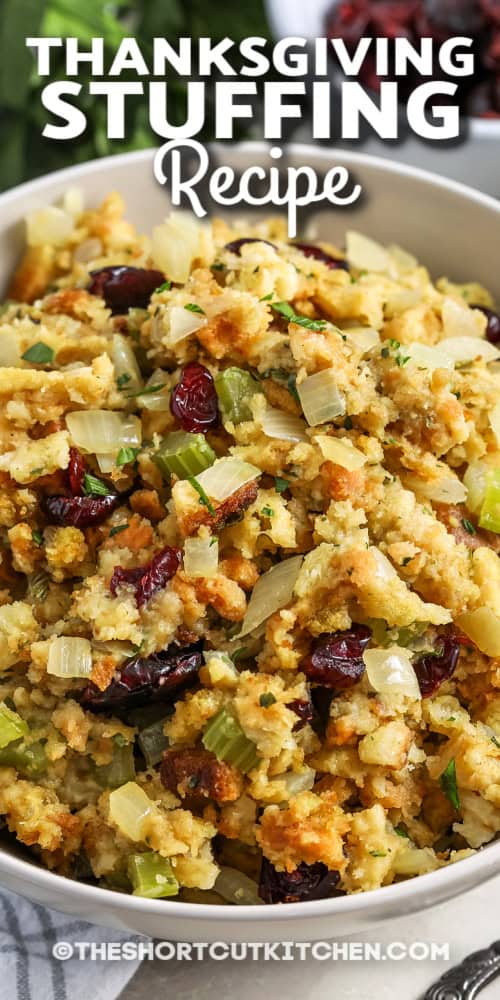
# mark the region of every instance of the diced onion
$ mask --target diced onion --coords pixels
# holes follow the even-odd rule
[[[418,265],[417,259],[411,254],[396,244],[392,244],[387,249],[390,256],[391,260],[395,265],[399,273],[403,274],[408,273],[416,269]]]
[[[363,354],[369,352],[372,348],[380,343],[380,336],[377,330],[369,327],[352,327],[347,328],[342,331],[347,338],[348,343],[351,342],[354,347]]]
[[[463,477],[463,483],[467,490],[466,503],[469,510],[473,513],[479,513],[485,497],[487,481],[487,475],[491,468],[484,462],[479,461],[470,464],[467,469]]]
[[[398,575],[394,567],[387,557],[375,546],[370,546],[368,550],[372,555],[375,561],[375,573],[378,579],[387,582],[393,579]]]
[[[168,387],[169,381],[169,374],[160,369],[156,369],[146,383],[145,388],[148,389],[153,386],[163,386],[155,392],[145,392],[137,398],[138,404],[141,408],[156,412],[165,412],[170,410],[170,392]]]
[[[463,363],[472,361],[478,358],[482,358],[487,363],[495,360],[500,357],[500,349],[486,340],[472,336],[459,336],[445,339],[439,342],[439,349],[445,352],[454,362]]]
[[[272,780],[278,782],[283,782],[286,790],[286,799],[305,791],[312,789],[315,781],[316,774],[314,769],[307,767],[301,773],[288,772],[274,776]]]
[[[443,334],[445,338],[454,339],[464,337],[469,337],[480,338],[484,332],[486,322],[483,314],[475,310],[470,309],[465,303],[463,304],[450,297],[444,300],[441,311],[443,327]]]
[[[349,262],[353,267],[363,270],[379,272],[386,272],[389,268],[391,263],[389,254],[385,248],[377,242],[355,231],[348,231],[346,234],[346,255]]]
[[[239,489],[262,474],[260,469],[238,458],[226,457],[218,460],[209,468],[205,470],[196,477],[197,481],[202,487],[208,496],[218,501],[223,501]]]
[[[142,437],[142,427],[140,419],[136,416],[120,412],[102,410],[73,411],[66,415],[66,423],[74,444],[85,452],[93,454],[116,454],[122,446],[138,447],[141,443]]]
[[[200,239],[200,226],[188,212],[172,212],[166,221],[153,229],[152,240],[152,254],[155,264],[166,274],[167,278],[176,283],[185,283],[188,279],[193,261],[199,255]]]
[[[442,347],[442,343],[435,347],[416,342],[414,344],[404,345],[404,352],[417,367],[432,371],[436,369],[454,369],[454,359],[446,353]]]
[[[458,626],[473,642],[486,656],[496,657],[500,656],[500,617],[488,606],[484,606],[461,615],[455,620]]]
[[[306,428],[304,422],[298,416],[281,411],[277,408],[269,407],[265,412],[262,418],[262,426],[264,433],[267,437],[295,442],[304,441],[308,440],[305,432]]]
[[[87,678],[92,672],[92,653],[91,644],[88,639],[76,637],[62,636],[52,638],[49,648],[47,672],[52,675],[64,678]]]
[[[490,424],[498,444],[500,447],[500,402],[498,402],[491,411],[489,415]]]
[[[116,462],[116,453],[114,454],[96,454],[96,459],[100,472],[104,474],[108,474],[112,471],[115,466]]]
[[[349,439],[341,439],[332,437],[328,435],[319,435],[314,439],[318,444],[325,459],[350,471],[361,469],[366,462],[366,457],[360,450],[353,446]]]
[[[29,246],[38,246],[44,244],[59,246],[65,243],[73,233],[74,227],[74,218],[63,209],[55,206],[49,206],[29,214],[26,219],[27,233],[27,242]]]
[[[109,818],[118,828],[120,832],[131,840],[136,842],[144,839],[145,833],[145,822],[154,810],[154,804],[142,788],[135,782],[130,781],[110,793],[109,800]]]
[[[212,577],[217,574],[218,564],[218,539],[214,536],[201,537],[187,538],[184,544],[184,570],[187,576],[192,577]]]
[[[167,345],[172,347],[207,324],[207,319],[205,317],[179,306],[173,306],[169,313],[170,324],[166,339]]]
[[[262,903],[258,893],[258,884],[240,871],[224,865],[220,870],[219,874],[214,885],[214,890],[224,899],[233,904],[240,905],[257,905]]]
[[[277,564],[259,578],[253,590],[242,625],[239,637],[243,637],[263,623],[268,618],[277,611],[284,607],[290,602],[302,563],[303,557],[299,555],[287,559]]]
[[[422,495],[430,500],[438,503],[455,504],[459,504],[465,502],[467,495],[467,488],[456,476],[448,475],[426,483],[418,490]]]
[[[16,367],[20,366],[21,358],[18,338],[14,331],[5,328],[0,329],[0,367]]]
[[[345,398],[337,387],[334,369],[329,368],[308,377],[304,381],[297,385],[297,391],[306,420],[310,426],[316,426],[342,415],[346,412]]]
[[[80,215],[81,215],[84,209],[84,199],[82,189],[78,187],[70,187],[64,194],[62,202],[62,208],[75,219]]]
[[[79,245],[75,250],[73,255],[74,261],[81,263],[88,263],[103,255],[103,246],[101,242],[98,238],[89,238]]]
[[[117,377],[126,375],[130,377],[126,381],[125,392],[135,392],[141,388],[143,384],[142,376],[137,361],[136,357],[129,340],[121,334],[114,334],[112,342],[111,356]]]
[[[408,650],[402,647],[395,645],[386,649],[366,649],[363,654],[368,679],[373,689],[379,693],[386,696],[400,695],[405,696],[413,700],[420,699],[421,695],[417,678]]]
[[[428,872],[434,870],[439,866],[439,862],[433,850],[429,848],[424,848],[404,847],[402,851],[398,852],[395,856],[392,863],[392,869],[399,875],[410,877]]]

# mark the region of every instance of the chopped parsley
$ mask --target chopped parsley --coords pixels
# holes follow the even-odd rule
[[[37,529],[33,529],[32,532],[32,539],[37,546],[38,546],[42,545],[43,541],[43,536],[41,531]]]
[[[264,506],[261,511],[262,514],[270,518],[274,516],[274,511],[271,507],[267,506]]]
[[[272,692],[266,692],[261,694],[259,698],[259,702],[260,706],[265,708],[269,707],[275,703],[276,703],[276,698]]]
[[[405,828],[401,825],[393,827],[395,833],[399,836],[406,839],[409,839],[409,835]]]
[[[280,477],[275,477],[275,490],[277,494],[282,494],[288,489],[290,484],[288,480],[284,478]]]
[[[194,303],[188,303],[184,305],[184,309],[190,312],[205,315],[204,311],[198,304]]]
[[[491,735],[491,740],[496,747],[499,748],[500,748],[500,742],[495,735]]]
[[[403,558],[401,565],[403,567],[407,566],[411,561],[413,557],[412,556],[408,556]]]
[[[258,300],[262,302],[269,301],[273,298],[273,294],[272,292],[268,294],[262,297]]]
[[[470,535],[474,535],[476,532],[476,530],[474,526],[468,519],[464,518],[462,520],[462,524],[464,528]]]
[[[55,354],[54,350],[42,341],[39,341],[26,350],[22,356],[22,359],[33,364],[49,364],[53,361]]]
[[[160,384],[155,384],[141,389],[133,393],[127,394],[126,398],[133,398],[154,393],[163,389],[166,387],[166,383],[162,383]]]
[[[226,266],[225,264],[220,262],[217,262],[212,265],[211,266],[211,270],[216,271],[224,271],[226,270]]]
[[[133,447],[122,447],[119,451],[116,460],[116,465],[119,467],[127,464],[134,461],[139,453],[141,449]]]
[[[83,483],[83,487],[85,495],[96,496],[105,496],[109,495],[110,491],[106,483],[90,474],[85,473]]]
[[[116,525],[110,529],[109,537],[113,537],[118,534],[125,530],[129,527],[128,522],[122,524]]]
[[[116,382],[117,387],[120,391],[131,381],[131,376],[129,372],[124,372],[117,377]]]
[[[390,354],[389,348],[385,347],[384,346],[381,350],[381,355],[383,358],[387,358],[391,355]]]
[[[379,850],[374,850],[369,852],[370,855],[375,858],[383,858],[387,856],[387,852]]]
[[[195,477],[189,477],[188,481],[199,495],[199,503],[207,508],[211,515],[215,515],[215,510],[210,500],[207,495],[202,486]]]
[[[460,800],[457,787],[455,758],[452,758],[447,766],[439,778],[440,787],[456,811],[460,809]]]
[[[344,424],[344,428],[347,430],[351,430],[353,427],[353,422],[350,416],[349,415],[345,417]]]
[[[171,290],[172,286],[172,282],[168,280],[164,282],[154,290],[153,294],[161,293],[162,292]]]
[[[273,309],[291,322],[313,331],[325,331],[327,324],[325,320],[313,320],[307,317],[296,314],[288,302],[273,302],[271,304]]]

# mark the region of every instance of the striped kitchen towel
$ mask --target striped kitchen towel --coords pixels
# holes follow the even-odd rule
[[[98,927],[44,907],[12,893],[2,890],[0,896],[0,1000],[115,1000],[138,968],[138,959],[111,961],[78,959],[78,951],[85,954],[84,949],[75,949],[75,943],[140,941],[138,936]],[[64,955],[72,949],[63,947],[68,943],[73,949],[73,955],[64,961]],[[62,958],[56,959],[53,952],[59,949]]]

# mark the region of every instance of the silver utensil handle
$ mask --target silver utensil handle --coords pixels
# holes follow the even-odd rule
[[[500,941],[496,941],[488,948],[474,952],[465,958],[459,965],[455,966],[447,972],[434,984],[427,991],[421,1000],[472,1000],[493,980],[500,975]]]

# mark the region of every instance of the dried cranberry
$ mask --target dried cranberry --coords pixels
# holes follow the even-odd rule
[[[305,256],[324,262],[329,269],[339,269],[350,270],[346,260],[339,258],[333,256],[324,251],[319,247],[311,244],[303,243],[295,243],[294,246],[302,252]]]
[[[340,690],[353,686],[363,675],[365,668],[362,655],[371,638],[371,633],[368,627],[360,625],[353,625],[349,630],[330,634],[326,633],[321,635],[315,640],[310,654],[304,658],[301,664],[301,668],[310,680],[327,687]]]
[[[45,497],[42,501],[42,505],[47,515],[52,522],[62,525],[83,528],[98,524],[104,521],[109,514],[116,508],[121,501],[120,497],[115,493],[102,496],[76,496],[72,497],[56,496]]]
[[[177,548],[167,546],[153,557],[151,561],[144,566],[125,569],[119,566],[115,567],[110,582],[110,589],[113,595],[116,595],[117,589],[124,584],[133,585],[137,607],[141,607],[174,576],[181,563],[181,551]]]
[[[479,0],[479,5],[484,14],[487,19],[492,21],[500,26],[500,0]]]
[[[263,856],[259,884],[259,895],[266,904],[300,902],[325,898],[335,895],[343,895],[343,892],[335,891],[340,879],[339,871],[329,870],[325,864],[319,862],[309,865],[302,861],[293,872],[278,872],[269,860]]]
[[[487,317],[486,337],[490,343],[495,344],[500,342],[500,315],[488,308],[481,305],[473,305],[472,308],[480,310]]]
[[[391,39],[402,37],[410,37],[412,22],[420,6],[420,0],[409,2],[405,0],[385,0],[371,5],[371,18],[374,34]]]
[[[472,3],[468,0],[425,0],[425,10],[430,19],[453,35],[474,34],[482,29],[484,22],[484,16],[477,3]]]
[[[83,457],[77,449],[72,447],[70,450],[68,470],[68,478],[71,491],[74,496],[81,496],[83,493],[83,485],[86,467]]]
[[[459,657],[460,643],[454,631],[441,633],[438,638],[440,649],[435,653],[427,653],[417,658],[413,664],[423,699],[431,696],[441,685],[445,681],[451,677],[456,667]]]
[[[178,420],[184,430],[191,432],[204,432],[217,424],[218,420],[218,413],[217,396],[212,375],[203,365],[193,362],[185,365],[179,382],[172,392],[170,405],[172,413]]]
[[[298,717],[298,722],[293,726],[294,731],[301,729],[306,724],[312,721],[313,717],[313,707],[311,701],[303,699],[295,699],[287,704],[287,708],[294,712]]]
[[[277,249],[275,245],[269,241],[263,239],[247,237],[249,238],[240,238],[230,242],[223,248],[240,256],[241,247],[247,244],[254,243],[263,243],[270,246],[274,249]]]
[[[146,308],[155,289],[165,281],[165,277],[163,273],[157,270],[125,266],[111,266],[90,272],[92,279],[88,287],[88,291],[103,298],[107,307],[111,309],[114,314],[124,313],[130,308]]]
[[[100,691],[93,683],[89,683],[79,695],[79,700],[83,707],[93,712],[108,711],[121,712],[147,704],[168,701],[182,689],[195,682],[202,663],[202,643],[200,642],[183,649],[175,645],[146,657],[136,656],[126,663],[104,691]]]
[[[335,7],[327,23],[327,36],[342,38],[349,50],[352,50],[366,33],[370,20],[370,5],[369,0],[345,0]]]

